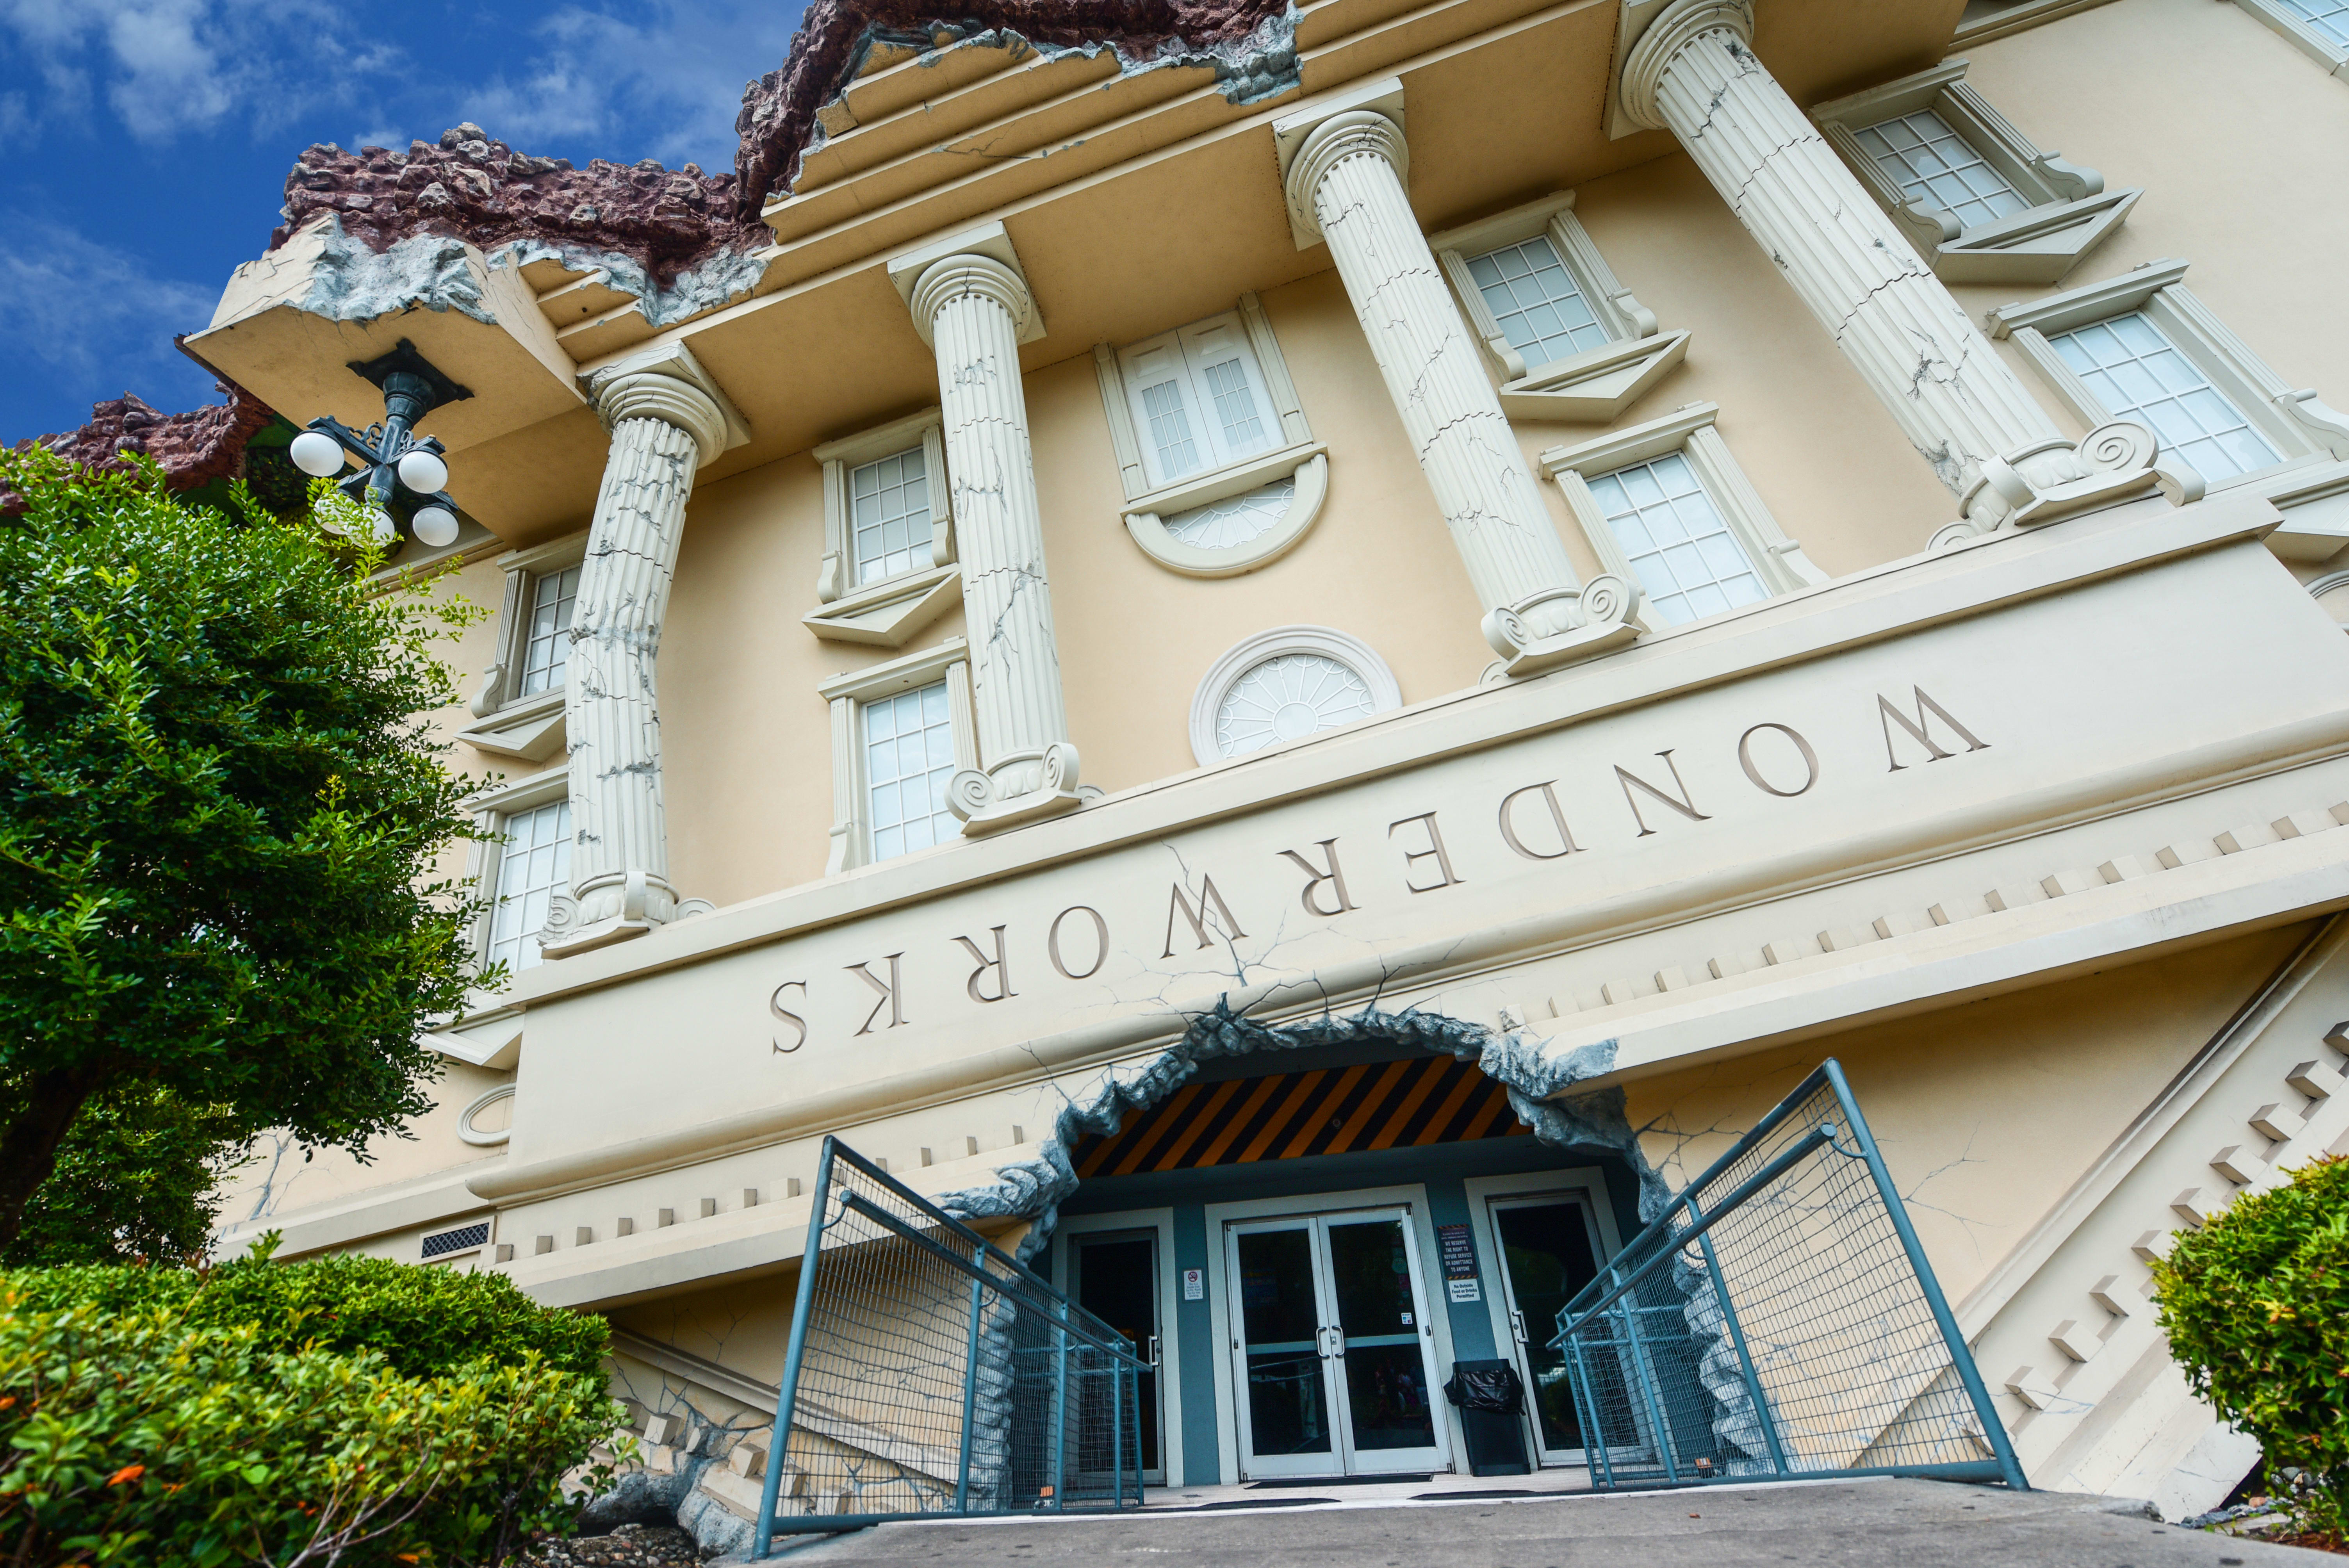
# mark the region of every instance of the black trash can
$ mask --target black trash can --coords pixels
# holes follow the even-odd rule
[[[1475,1477],[1531,1474],[1521,1416],[1523,1395],[1522,1382],[1511,1362],[1497,1359],[1456,1361],[1444,1390],[1449,1401],[1459,1409],[1470,1471]]]

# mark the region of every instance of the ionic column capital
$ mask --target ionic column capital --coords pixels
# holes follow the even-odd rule
[[[1012,321],[1015,341],[1025,338],[1036,310],[1034,296],[1019,271],[995,257],[967,252],[947,257],[925,267],[907,296],[916,327],[926,345],[935,346],[934,332],[938,314],[956,299],[975,296],[988,299],[999,305]]]
[[[1309,131],[1290,162],[1285,181],[1285,195],[1294,223],[1301,232],[1319,237],[1322,232],[1315,197],[1329,171],[1350,156],[1376,156],[1392,167],[1399,181],[1408,181],[1409,147],[1402,129],[1387,116],[1371,109],[1355,109],[1336,114]]]
[[[1657,100],[1665,70],[1692,41],[1708,33],[1726,31],[1733,35],[1742,46],[1751,46],[1754,24],[1750,0],[1677,0],[1650,25],[1628,54],[1619,79],[1619,99],[1625,117],[1644,129],[1670,129]]]
[[[596,413],[608,432],[626,419],[654,418],[688,433],[696,442],[698,464],[707,465],[724,449],[729,430],[723,410],[708,393],[688,382],[657,370],[622,370],[602,374],[590,385]]]

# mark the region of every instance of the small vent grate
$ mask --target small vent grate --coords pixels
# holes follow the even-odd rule
[[[422,1240],[421,1259],[428,1261],[452,1253],[477,1248],[486,1243],[491,1229],[489,1222],[482,1222],[469,1226],[425,1236]]]

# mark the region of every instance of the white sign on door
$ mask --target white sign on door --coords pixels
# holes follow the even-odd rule
[[[1455,1278],[1446,1281],[1450,1301],[1456,1303],[1470,1303],[1481,1301],[1481,1282],[1475,1278],[1459,1279]]]
[[[1187,1301],[1198,1301],[1204,1299],[1204,1270],[1197,1268],[1190,1268],[1183,1270],[1183,1298]]]

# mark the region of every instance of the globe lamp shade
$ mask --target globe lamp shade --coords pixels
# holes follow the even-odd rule
[[[341,472],[345,465],[345,454],[341,445],[331,437],[320,431],[305,431],[295,437],[290,444],[289,454],[292,461],[304,473],[319,478],[330,478]]]
[[[400,458],[398,466],[398,479],[409,490],[419,495],[430,495],[440,491],[447,483],[449,471],[446,464],[440,456],[429,450],[419,449],[409,452]]]
[[[410,519],[411,531],[418,541],[428,546],[440,547],[452,543],[459,534],[459,522],[453,512],[440,506],[429,506],[418,510]]]

